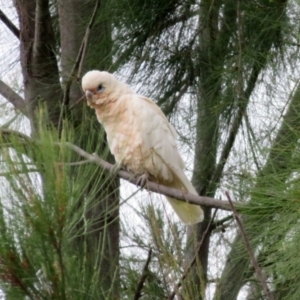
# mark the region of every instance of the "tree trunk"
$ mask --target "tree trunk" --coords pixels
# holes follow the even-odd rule
[[[102,250],[99,262],[99,283],[104,292],[103,296],[109,299],[117,299],[119,295],[119,232],[120,228],[119,223],[119,180],[113,180],[105,178],[107,176],[101,175],[97,171],[97,166],[92,166],[95,168],[94,177],[91,181],[90,191],[94,189],[93,184],[100,182],[107,182],[96,194],[90,204],[91,208],[87,211],[86,216],[89,221],[88,235],[84,239],[78,238],[78,246],[83,247],[84,243],[88,248],[88,255],[94,262]],[[82,5],[82,1],[74,0],[58,1],[59,22],[61,39],[62,72],[63,82],[68,81],[70,74],[75,62],[86,28],[94,10],[95,2],[91,1],[86,5]],[[86,54],[83,66],[84,70],[95,69],[101,69],[108,70],[111,63],[111,33],[109,21],[98,21],[99,16],[90,34],[88,50]],[[85,111],[86,116],[83,116],[82,109],[82,104],[74,107],[71,118],[74,125],[75,130],[78,134],[76,141],[78,146],[92,153],[97,150],[99,154],[106,152],[104,142],[103,131],[95,116],[94,111],[90,110]],[[82,93],[78,85],[74,80],[71,86],[70,93],[70,104],[73,104],[82,97]],[[105,2],[102,2],[97,15],[101,14]],[[112,161],[111,155],[108,159]],[[83,222],[79,226],[84,226]]]
[[[29,1],[23,0],[16,0],[15,3],[19,19],[20,33],[20,58],[23,77],[25,101],[29,108],[30,115],[30,119],[32,123],[32,128],[33,133],[37,129],[35,124],[36,116],[36,109],[39,104],[46,103],[48,110],[48,114],[51,121],[54,125],[58,125],[60,101],[62,96],[62,92],[59,79],[59,74],[55,51],[56,43],[52,26],[48,0]]]
[[[218,0],[213,7],[209,1],[203,1],[203,5],[201,5],[199,17],[199,30],[198,65],[195,71],[199,79],[197,93],[197,112],[196,135],[194,166],[193,178],[192,181],[199,195],[206,196],[213,196],[217,185],[211,182],[216,166],[216,161],[219,137],[219,118],[222,110],[215,108],[220,107],[221,93],[221,74],[219,68],[223,67],[224,50],[222,56],[218,55],[222,52],[220,48],[227,44],[228,36],[224,31],[222,37],[222,43],[216,39],[218,30],[217,26],[220,4]],[[193,290],[194,299],[204,299],[206,287],[208,260],[210,237],[210,230],[208,230],[200,250],[197,254],[200,264],[200,268],[195,267],[192,273]],[[187,257],[187,263],[195,256],[195,251],[206,230],[211,218],[211,208],[204,207],[204,221],[193,227],[189,227],[187,233],[188,240]],[[234,19],[229,12],[229,19]],[[228,19],[228,25],[231,24]]]
[[[57,1],[59,18],[60,44],[56,39],[51,18],[48,0],[27,1],[23,0],[16,0],[15,2],[20,22],[20,52],[26,104],[30,107],[30,116],[33,132],[38,134],[37,129],[37,108],[42,104],[46,104],[51,124],[57,127],[60,123],[64,84],[68,81],[77,56],[87,25],[91,18],[95,3],[94,1],[83,2],[76,0]],[[87,261],[95,269],[95,263],[99,270],[99,287],[105,299],[117,299],[119,295],[119,205],[118,180],[107,180],[106,175],[101,173],[96,166],[88,166],[94,169],[94,177],[82,202],[89,198],[89,207],[86,213],[87,227],[83,230],[84,222],[77,228],[79,232],[88,232],[84,238],[78,238],[77,247],[82,248],[86,247]],[[84,105],[76,105],[68,116],[75,133],[77,145],[91,153],[96,151],[105,152],[101,127],[97,121],[93,111],[84,109]],[[90,34],[92,43],[89,47],[86,57],[85,69],[96,68],[108,69],[111,61],[110,55],[111,51],[111,33],[109,21],[98,21]],[[79,85],[73,80],[69,96],[70,104],[75,103],[82,95]],[[62,83],[61,87],[56,50],[60,46]],[[103,182],[107,183],[94,194],[90,191],[95,190],[95,185]],[[102,59],[105,52],[105,60],[101,60],[101,66],[99,60],[95,60],[97,52]]]

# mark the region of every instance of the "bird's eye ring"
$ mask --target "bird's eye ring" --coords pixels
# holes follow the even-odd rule
[[[97,88],[98,93],[99,92],[101,92],[105,89],[104,88],[102,84],[99,84]]]

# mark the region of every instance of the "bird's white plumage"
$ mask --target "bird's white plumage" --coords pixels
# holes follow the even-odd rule
[[[175,140],[176,138],[176,132],[163,113],[157,105],[151,100],[135,93],[126,85],[117,80],[111,73],[96,71],[90,71],[83,77],[82,86],[86,94],[89,105],[95,109],[98,120],[103,125],[106,132],[110,149],[116,160],[120,165],[125,167],[137,175],[148,173],[153,180],[164,185],[197,194],[193,186],[184,173],[184,163],[178,151]],[[189,225],[194,224],[203,220],[203,210],[198,206],[166,197],[175,211],[184,223]],[[103,85],[103,91],[97,92],[97,86]]]

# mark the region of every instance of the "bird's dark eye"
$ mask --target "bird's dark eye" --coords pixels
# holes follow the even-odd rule
[[[105,89],[104,88],[102,84],[99,84],[97,88],[98,93],[99,92],[101,92]]]

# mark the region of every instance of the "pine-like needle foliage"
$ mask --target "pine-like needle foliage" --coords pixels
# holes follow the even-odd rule
[[[95,194],[102,190],[103,202],[107,185],[104,181],[90,182],[94,172],[98,172],[100,180],[103,171],[84,161],[63,144],[65,140],[72,141],[72,134],[64,135],[58,142],[56,130],[40,128],[38,139],[33,140],[10,131],[2,134],[1,143],[1,171],[2,183],[0,209],[0,286],[8,299],[102,299],[110,296],[111,290],[101,290],[103,286],[99,280],[99,267],[104,254],[100,243],[93,253],[89,253],[86,244],[91,228],[96,227],[101,230],[105,237],[105,223],[90,224],[91,220],[87,218],[87,213],[93,209]]]

